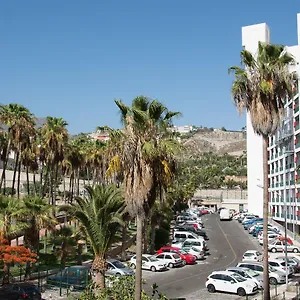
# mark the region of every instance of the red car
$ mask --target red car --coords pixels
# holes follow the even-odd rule
[[[194,255],[190,254],[185,251],[180,249],[180,248],[169,246],[163,246],[165,247],[161,247],[157,252],[158,254],[163,253],[169,252],[176,253],[180,256],[184,263],[185,264],[195,264],[196,260],[196,258]]]

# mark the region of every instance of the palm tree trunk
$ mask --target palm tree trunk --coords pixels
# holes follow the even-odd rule
[[[11,145],[11,140],[9,137],[7,147],[7,151],[5,159],[3,164],[3,168],[1,177],[0,186],[0,190],[1,190],[5,176],[5,174],[9,158],[10,149]]]
[[[9,265],[10,264],[4,263],[3,270],[3,274],[2,285],[9,284],[9,274],[10,270]]]
[[[54,178],[55,180],[54,185],[55,183],[55,187],[53,191],[54,195],[53,194],[54,201],[54,205],[56,205],[56,200],[57,190],[59,189],[58,180],[58,162],[55,166],[55,178]]]
[[[34,191],[35,195],[37,195],[37,191],[36,180],[36,175],[34,171],[33,176]]]
[[[44,184],[42,186],[42,197],[46,196],[45,195],[46,185],[48,184],[49,187],[50,177],[50,165],[48,162],[47,164],[45,177]],[[43,172],[41,172],[41,183],[42,185],[43,176]],[[49,190],[48,191],[49,193]]]
[[[30,194],[30,190],[29,177],[29,173],[28,166],[26,166],[26,173],[27,187],[27,194],[29,195]]]
[[[66,184],[65,175],[63,175],[63,201],[66,205]]]
[[[90,186],[90,172],[89,167],[86,168],[87,176],[88,186]]]
[[[122,237],[121,254],[121,261],[126,261],[126,248],[127,232],[127,224],[125,221],[125,223],[122,227]]]
[[[40,196],[43,197],[44,197],[44,193],[43,180],[44,169],[44,165],[43,162],[41,167],[40,174]]]
[[[101,289],[104,289],[105,287],[105,278],[106,262],[105,257],[104,257],[97,255],[96,254],[94,261],[93,260],[92,270],[96,271],[95,272],[95,285]]]
[[[268,263],[268,208],[268,199],[269,201],[268,192],[269,181],[268,178],[268,148],[267,150],[268,144],[268,137],[264,137],[263,154],[263,189],[264,187],[263,196],[263,249],[264,257],[263,261],[264,267],[263,277],[264,287],[264,300],[270,300],[270,293]]]
[[[93,180],[92,187],[94,187],[96,182],[97,173],[97,169],[96,168],[94,169]]]
[[[83,244],[79,242],[77,245],[77,263],[78,265],[82,265],[82,256]]]
[[[137,215],[137,226],[136,245],[136,269],[135,288],[135,300],[141,300],[142,280],[142,253],[143,225],[143,216],[139,215]]]
[[[16,155],[16,158],[14,168],[13,178],[12,185],[12,195],[15,193],[13,192],[15,187],[16,175],[18,167],[19,161],[19,150]]]
[[[21,161],[19,161],[18,168],[18,175],[17,190],[17,196],[19,200],[20,197],[20,185],[21,169]]]
[[[80,170],[78,167],[77,172],[77,193],[76,191],[77,196],[79,196],[80,186]]]
[[[53,170],[54,172],[53,164],[50,170],[50,194],[51,204],[54,205],[54,201],[53,186],[54,182],[53,177],[54,177]]]

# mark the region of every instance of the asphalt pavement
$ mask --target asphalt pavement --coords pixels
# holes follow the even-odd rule
[[[230,266],[234,266],[240,262],[245,251],[257,249],[257,244],[254,243],[250,236],[237,221],[220,221],[218,214],[210,214],[202,217],[209,240],[207,242],[210,255],[206,256],[206,259],[197,263],[197,265],[189,265],[184,267],[171,269],[169,271],[153,273],[148,271],[143,271],[143,277],[146,281],[147,288],[155,282],[158,286],[158,290],[163,293],[169,298],[175,298],[184,297],[188,300],[213,299],[235,299],[240,298],[236,295],[220,294],[221,293],[209,294],[205,287],[206,278],[212,271],[219,270],[223,270]]]

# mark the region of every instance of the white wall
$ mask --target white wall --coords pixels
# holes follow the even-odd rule
[[[300,13],[298,13],[297,16],[297,26],[298,40],[298,45],[300,45]]]
[[[247,155],[248,199],[248,208],[249,212],[254,213],[262,217],[263,213],[263,189],[257,186],[258,184],[263,182],[263,139],[259,136],[254,133],[250,116],[247,112]],[[243,27],[242,30],[242,46],[247,50],[251,52],[254,56],[257,51],[259,41],[269,43],[270,41],[270,31],[268,26],[264,23],[259,24]]]

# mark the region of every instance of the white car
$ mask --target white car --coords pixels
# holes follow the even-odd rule
[[[252,261],[259,262],[263,260],[262,252],[261,254],[259,251],[255,250],[249,250],[244,253],[242,261]]]
[[[188,248],[193,247],[197,249],[201,252],[203,251],[203,252],[207,250],[207,247],[205,242],[204,239],[187,239],[183,242],[181,242],[172,244],[172,247],[177,247],[182,249],[183,248]]]
[[[280,236],[279,234],[275,233],[268,233],[268,243],[274,239]],[[263,245],[263,234],[262,234],[258,237],[259,243],[261,245]]]
[[[180,256],[176,253],[162,253],[160,254],[156,254],[155,256],[161,263],[166,265],[170,268],[172,268],[178,266],[183,266],[184,264],[184,263]]]
[[[211,293],[218,291],[238,294],[239,296],[243,296],[256,293],[258,290],[258,286],[254,281],[244,278],[238,274],[233,272],[227,271],[215,271],[206,278],[206,284],[207,290]]]
[[[167,269],[167,265],[163,263],[158,259],[155,256],[147,254],[143,254],[142,257],[142,269],[149,270],[150,270],[153,272],[165,270]],[[134,269],[136,266],[136,255],[134,255],[130,260],[130,267]]]
[[[198,260],[204,259],[204,252],[194,247],[186,247],[181,249],[183,250],[190,254],[195,256],[197,261]]]
[[[276,259],[274,260],[270,260],[268,261],[269,265],[275,269],[276,270],[284,273],[285,275],[286,271],[286,266],[285,259]],[[294,270],[291,266],[288,265],[287,267],[288,269],[288,274],[289,276],[293,274]]]

